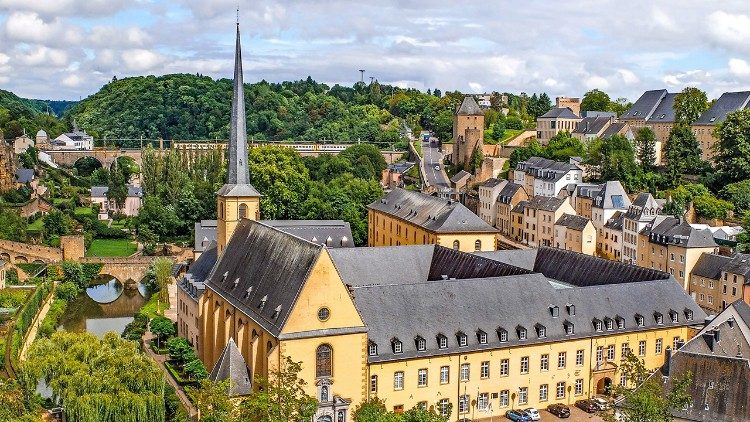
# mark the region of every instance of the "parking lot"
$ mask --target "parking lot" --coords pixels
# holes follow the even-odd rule
[[[580,422],[604,422],[603,418],[597,414],[589,414],[574,406],[570,406],[571,415],[570,418],[565,419],[561,419],[551,414],[545,410],[539,409],[541,416],[541,421],[557,421]],[[495,422],[510,421],[504,416],[499,417],[475,419],[476,422]]]

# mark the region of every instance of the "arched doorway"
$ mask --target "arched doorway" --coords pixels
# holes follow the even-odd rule
[[[612,379],[608,377],[604,377],[599,380],[597,384],[597,394],[609,395],[611,393],[612,385]]]

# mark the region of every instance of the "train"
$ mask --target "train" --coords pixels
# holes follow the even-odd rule
[[[295,144],[289,143],[273,143],[275,145],[283,147],[292,148],[301,153],[321,153],[338,153],[344,150],[354,144],[334,144],[312,143]],[[253,143],[253,147],[264,144]]]

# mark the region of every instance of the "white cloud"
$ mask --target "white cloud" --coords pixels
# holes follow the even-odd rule
[[[151,41],[151,37],[144,29],[137,27],[132,27],[124,28],[113,26],[96,26],[91,29],[89,40],[89,44],[92,45],[108,47],[120,46],[129,47],[142,47],[148,45]]]
[[[10,57],[8,55],[1,53],[0,54],[0,66],[5,65],[10,61]]]
[[[121,55],[121,57],[126,66],[129,70],[141,72],[150,70],[165,62],[165,58],[159,54],[143,49],[132,49],[124,51]]]
[[[62,80],[62,84],[67,87],[71,87],[74,88],[80,86],[83,81],[83,79],[79,76],[75,74],[71,74],[67,76]]]
[[[654,8],[652,11],[652,18],[657,27],[671,31],[677,31],[679,27],[677,23],[670,15],[658,8]]]
[[[49,16],[107,16],[119,10],[126,4],[126,0],[0,0],[0,10],[18,10],[29,11]]]
[[[632,85],[636,84],[640,82],[640,80],[636,74],[630,70],[626,69],[621,69],[617,71],[617,72],[623,83],[627,85]]]
[[[482,85],[476,82],[469,82],[468,85],[474,94],[475,93],[483,93],[484,91]]]
[[[71,44],[78,44],[82,39],[79,29],[73,26],[68,26],[58,19],[53,19],[48,22],[42,19],[38,14],[30,12],[14,12],[9,15],[5,23],[4,32],[10,39],[23,42],[42,43],[48,43],[52,45]]]
[[[712,73],[704,70],[689,70],[689,71],[667,74],[665,74],[662,78],[663,83],[667,84],[671,88],[680,88],[688,86],[697,87],[718,82],[713,79]]]
[[[40,46],[25,52],[18,54],[16,58],[20,63],[31,66],[47,66],[51,65],[53,66],[62,67],[66,65],[68,60],[68,56],[66,52],[62,50]]]
[[[746,61],[742,59],[735,58],[731,58],[728,62],[729,70],[731,74],[740,77],[750,77],[750,64]]]
[[[601,76],[593,75],[588,77],[584,81],[584,85],[588,91],[589,90],[596,89],[605,90],[609,88],[610,84],[607,79]]]
[[[706,20],[706,25],[709,35],[713,41],[724,47],[746,51],[750,51],[750,44],[747,43],[750,38],[750,17],[744,14],[734,14],[719,10],[710,14]]]

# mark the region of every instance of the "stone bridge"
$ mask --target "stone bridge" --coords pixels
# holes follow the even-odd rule
[[[13,264],[32,263],[55,263],[63,260],[63,253],[62,249],[58,248],[49,247],[41,245],[35,245],[24,243],[5,240],[0,240],[0,258]]]
[[[129,257],[85,257],[78,260],[83,264],[103,264],[99,273],[109,275],[118,279],[124,284],[131,282],[140,282],[145,276],[150,266],[157,257],[143,256],[133,256]]]
[[[141,149],[114,149],[96,148],[93,150],[49,150],[44,151],[51,156],[54,163],[62,167],[68,168],[72,168],[78,160],[86,157],[90,157],[95,159],[101,163],[103,167],[110,168],[114,161],[120,157],[131,157],[140,167],[142,164],[142,158]]]

